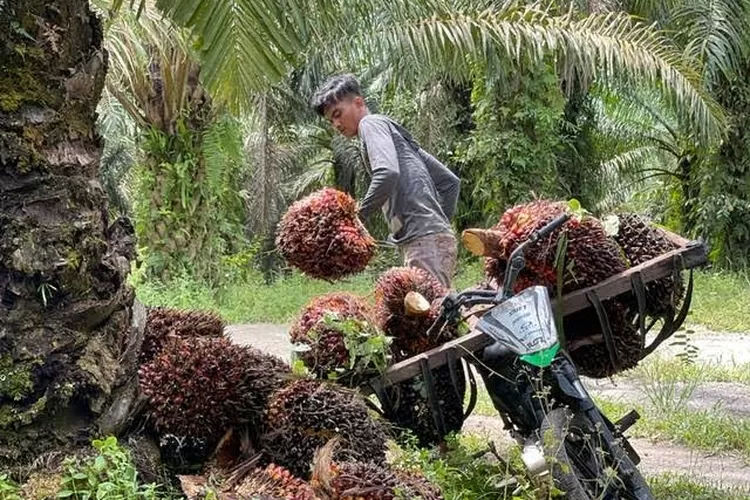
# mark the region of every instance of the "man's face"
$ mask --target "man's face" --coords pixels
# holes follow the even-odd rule
[[[333,126],[343,135],[350,138],[357,135],[358,125],[361,119],[366,115],[367,111],[363,98],[359,96],[343,98],[336,103],[326,107],[324,111],[324,115]]]

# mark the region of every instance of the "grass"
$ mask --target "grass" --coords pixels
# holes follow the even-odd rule
[[[148,306],[166,306],[180,308],[208,309],[217,312],[229,323],[287,323],[295,317],[303,306],[316,296],[337,291],[346,291],[372,297],[375,282],[380,273],[373,270],[368,270],[360,275],[334,283],[311,279],[297,272],[270,285],[264,285],[260,275],[246,282],[226,284],[222,289],[214,290],[186,279],[176,279],[168,286],[157,283],[140,283],[136,288],[138,299]],[[453,283],[456,288],[461,289],[471,286],[482,278],[481,262],[473,261],[463,266]]]
[[[643,381],[655,379],[662,383],[680,382],[687,383],[694,381],[707,382],[728,382],[750,384],[750,363],[737,364],[703,363],[686,363],[678,358],[668,358],[661,354],[654,353],[637,367],[618,379],[635,378]]]
[[[734,332],[745,332],[750,331],[750,283],[747,276],[737,273],[700,271],[695,273],[695,288],[690,312],[687,318],[688,323],[701,325],[711,330]]]
[[[628,434],[637,437],[644,437],[659,441],[668,440],[695,449],[711,452],[737,452],[750,461],[750,420],[740,418],[730,415],[719,407],[708,410],[692,411],[682,408],[666,413],[653,408],[627,403],[610,401],[603,398],[594,398],[597,406],[614,421],[634,408],[641,414],[641,419],[629,430]]]
[[[691,480],[688,476],[669,474],[662,474],[648,479],[654,496],[660,500],[745,500],[750,497],[749,493],[738,488],[725,489],[720,485],[697,483]]]

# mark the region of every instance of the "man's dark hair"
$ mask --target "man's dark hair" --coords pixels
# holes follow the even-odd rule
[[[312,100],[312,106],[318,114],[324,115],[325,110],[328,106],[333,105],[347,97],[351,97],[362,96],[359,83],[354,75],[350,74],[344,74],[340,75],[336,75],[330,78],[319,87],[315,93]]]

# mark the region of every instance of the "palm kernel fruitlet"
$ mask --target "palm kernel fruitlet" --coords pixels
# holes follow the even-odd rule
[[[336,384],[314,380],[296,380],[273,394],[266,409],[264,425],[265,433],[261,438],[262,450],[273,462],[285,467],[298,477],[309,478],[315,450],[324,445],[331,439],[339,436],[341,444],[337,451],[336,459],[384,462],[387,437],[384,425],[372,416],[365,402],[358,393]]]
[[[356,201],[346,193],[330,188],[325,188],[292,204],[279,223],[276,244],[281,253],[288,262],[313,278],[335,280],[364,270],[374,254],[375,242],[358,219]]]
[[[270,464],[266,467],[255,469],[246,476],[230,491],[224,491],[225,494],[234,495],[230,498],[249,499],[255,499],[262,495],[272,498],[277,498],[281,500],[318,500],[311,486],[301,479],[296,477],[289,470],[274,464]]]

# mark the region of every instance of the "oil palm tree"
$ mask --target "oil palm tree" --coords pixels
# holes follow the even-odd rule
[[[230,121],[214,104],[199,81],[200,66],[191,48],[188,35],[150,8],[145,8],[138,19],[130,13],[120,14],[108,28],[105,45],[110,55],[110,69],[107,79],[107,90],[129,114],[140,130],[141,156],[137,175],[139,196],[133,208],[140,247],[145,248],[145,260],[148,274],[166,281],[176,273],[186,270],[198,279],[213,280],[225,249],[224,239],[234,239],[231,234],[241,234],[239,215],[240,198],[232,183],[239,165],[244,164],[239,127],[226,126]]]
[[[132,227],[124,220],[109,224],[105,194],[97,176],[103,143],[95,128],[97,106],[107,70],[107,55],[102,49],[102,25],[86,0],[67,0],[63,5],[27,0],[12,0],[2,3],[0,19],[0,333],[0,469],[39,457],[42,452],[63,449],[94,428],[109,433],[123,424],[137,388],[134,376],[140,335],[131,325],[134,316],[132,291],[125,283],[129,260],[133,257]]]

